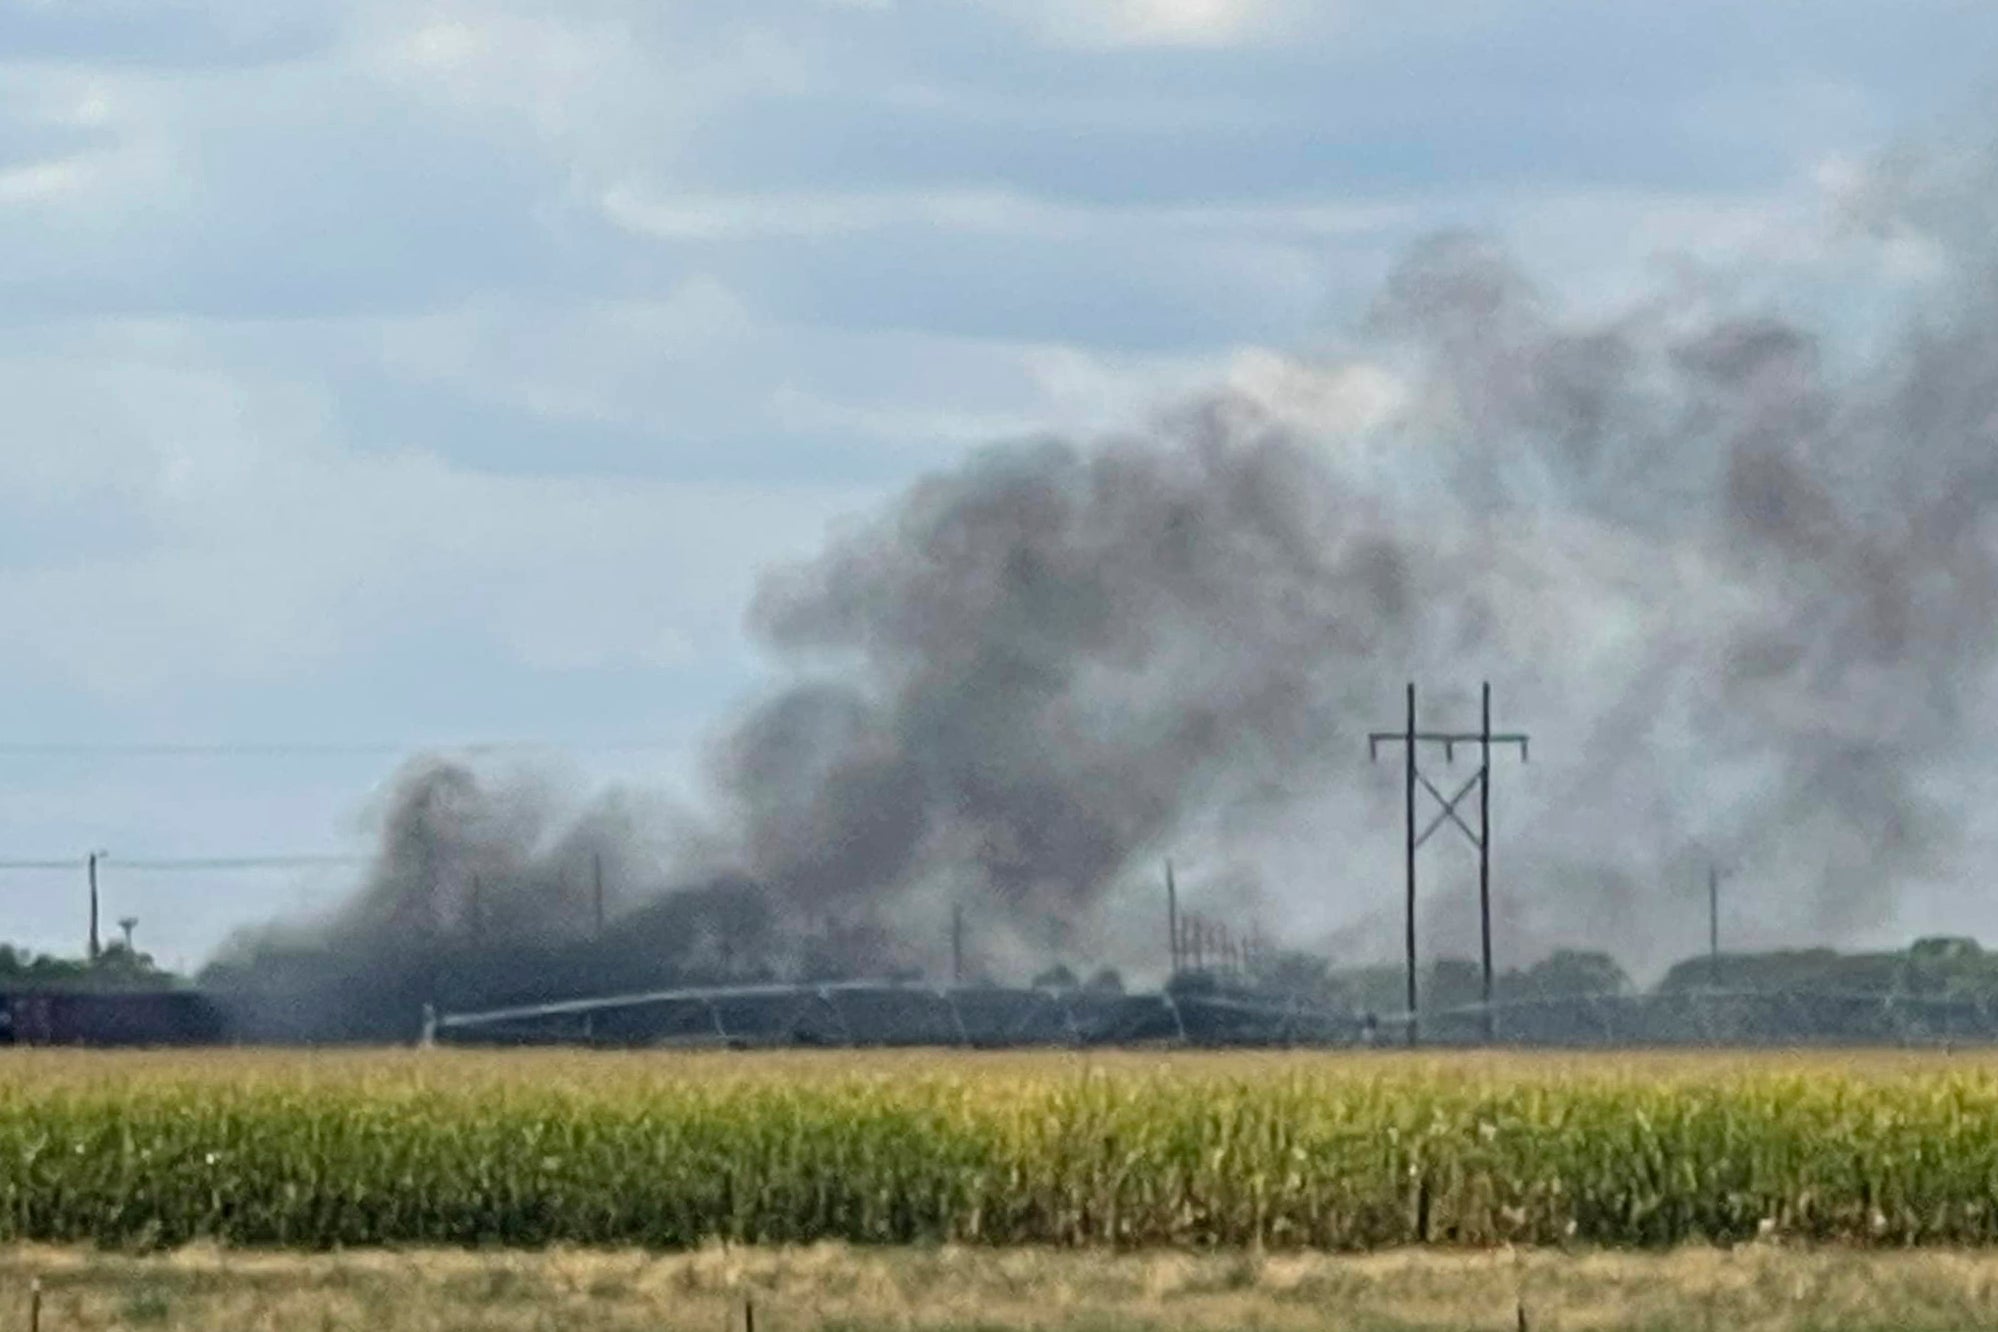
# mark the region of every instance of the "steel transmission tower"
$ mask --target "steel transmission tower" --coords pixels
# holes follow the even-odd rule
[[[1494,734],[1491,721],[1491,686],[1482,684],[1482,728],[1473,732],[1419,731],[1415,687],[1411,681],[1406,689],[1407,709],[1404,730],[1372,732],[1369,736],[1369,757],[1377,760],[1381,745],[1400,742],[1404,748],[1405,842],[1405,927],[1408,1040],[1413,1045],[1418,1039],[1417,919],[1416,852],[1445,822],[1453,824],[1478,848],[1484,1039],[1493,1039],[1493,968],[1490,899],[1490,789],[1491,753],[1493,746],[1517,745],[1522,761],[1527,760],[1529,737],[1523,733]],[[1453,762],[1457,746],[1477,746],[1480,767],[1448,797],[1421,770],[1417,749],[1424,744],[1441,745],[1446,762]],[[1441,808],[1419,832],[1417,825],[1418,787],[1428,792]],[[1475,831],[1458,812],[1458,805],[1475,789],[1479,796],[1478,824]]]

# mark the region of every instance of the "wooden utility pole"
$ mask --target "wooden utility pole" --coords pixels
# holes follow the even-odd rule
[[[952,975],[953,984],[961,986],[964,981],[964,917],[961,903],[954,903],[952,909],[951,933]]]
[[[1710,864],[1708,870],[1709,924],[1710,946],[1710,984],[1717,989],[1720,983],[1720,959],[1718,917],[1718,889],[1720,874],[1717,866]]]
[[[1476,839],[1479,856],[1479,894],[1481,933],[1482,992],[1482,1023],[1484,1040],[1489,1044],[1495,1036],[1493,958],[1490,900],[1490,813],[1491,687],[1488,681],[1481,686],[1480,766],[1478,780],[1480,811],[1479,831]],[[1521,744],[1523,754],[1525,742],[1522,737]]]
[[[87,954],[89,961],[96,962],[101,957],[100,916],[100,902],[98,882],[98,863],[101,853],[92,851],[87,858],[87,869],[89,908]]]
[[[602,852],[595,852],[592,857],[594,922],[595,936],[599,941],[604,937],[606,924]]]

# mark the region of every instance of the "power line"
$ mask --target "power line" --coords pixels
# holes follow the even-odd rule
[[[219,873],[265,869],[299,869],[324,866],[356,866],[368,863],[369,857],[333,854],[279,854],[231,856],[149,857],[117,859],[100,850],[70,859],[30,859],[0,860],[0,872],[11,871],[73,874],[83,870],[88,884],[88,926],[86,956],[94,963],[101,955],[99,930],[100,872],[107,868],[122,872],[188,872]]]
[[[275,868],[305,868],[325,866],[353,866],[371,863],[373,858],[365,856],[328,854],[278,855],[227,857],[143,858],[124,859],[99,854],[96,859],[99,866],[110,869],[151,872],[220,871]],[[74,871],[87,867],[91,857],[78,856],[69,859],[19,860],[0,861],[0,871]]]
[[[352,866],[372,863],[373,857],[349,855],[308,855],[295,855],[153,859],[125,859],[107,858],[100,862],[118,870],[163,871],[219,871],[270,868],[306,868],[326,866]]]
[[[546,751],[609,753],[652,753],[682,750],[686,746],[664,741],[569,741],[491,740],[462,742],[354,743],[300,741],[185,743],[0,742],[0,757],[168,758],[382,757],[429,752],[459,754]]]

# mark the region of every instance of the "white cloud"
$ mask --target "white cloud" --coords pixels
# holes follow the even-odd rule
[[[668,89],[646,89],[629,30],[616,23],[453,6],[436,11],[414,26],[391,20],[364,52],[363,69],[410,92],[430,106],[473,121],[522,123],[540,139],[564,141],[577,151],[643,106],[662,116],[654,131],[665,132],[674,122]]]
[[[704,195],[689,193],[667,196],[627,183],[609,189],[601,200],[607,218],[621,227],[663,240],[700,241],[777,237],[824,237],[915,224],[959,230],[1014,231],[1045,226],[1050,214],[1057,211],[1003,190],[948,190],[885,194],[836,194]]]
[[[48,202],[82,190],[92,178],[89,164],[82,159],[72,158],[60,161],[40,163],[0,171],[0,205]]]
[[[27,138],[27,152],[0,153],[0,209],[21,205],[41,212],[71,204],[73,215],[91,207],[121,206],[125,201],[109,192],[120,166],[128,165],[119,145],[132,131],[131,108],[114,95],[107,81],[89,72],[18,70],[8,74],[13,99],[0,116],[0,150],[4,150],[9,130]],[[37,142],[48,135],[46,146]]]
[[[659,300],[587,300],[566,304],[489,299],[454,309],[383,321],[378,327],[381,361],[398,377],[411,382],[440,384],[475,399],[505,404],[544,417],[605,423],[660,424],[673,405],[660,395],[675,367],[706,367],[705,373],[756,351],[751,341],[767,329],[734,293],[713,279],[695,274]]]
[[[953,188],[835,193],[712,194],[677,192],[627,180],[606,191],[601,201],[605,214],[613,223],[639,234],[672,241],[708,241],[795,237],[826,238],[912,226],[955,232],[1003,234],[1045,240],[1111,235],[1129,238],[1135,231],[1176,236],[1330,238],[1356,236],[1407,225],[1418,213],[1407,204],[1325,200],[1210,205],[1073,203],[1002,188]]]
[[[1224,47],[1252,41],[1268,41],[1279,34],[1291,8],[1285,0],[995,0],[1024,19],[1049,41],[1086,47]]]
[[[57,678],[123,696],[153,694],[216,678],[268,681],[342,660],[356,660],[399,636],[443,626],[486,638],[494,650],[535,669],[656,665],[685,658],[729,634],[757,570],[772,559],[809,549],[821,524],[858,498],[837,488],[481,475],[422,454],[354,455],[326,436],[317,395],[248,384],[212,366],[107,361],[91,367],[17,366],[8,386],[16,439],[64,440],[65,448],[7,448],[0,468],[15,504],[41,511],[111,505],[119,520],[96,549],[0,567],[0,615],[31,628],[0,659],[12,678]]]
[[[1110,6],[1117,16],[1112,22],[1131,40],[1167,44],[1205,45],[1230,42],[1243,34],[1266,10],[1257,0],[1123,0]]]

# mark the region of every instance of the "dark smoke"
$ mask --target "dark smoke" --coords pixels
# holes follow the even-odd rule
[[[1535,763],[1499,772],[1502,945],[1516,962],[1557,943],[1609,946],[1640,966],[1694,946],[1709,858],[1757,879],[1757,929],[1833,941],[1889,926],[1903,884],[1958,872],[1967,810],[1936,791],[1985,735],[1998,578],[1998,335],[1992,266],[1976,229],[1954,225],[1993,194],[1981,167],[1954,180],[1912,169],[1855,201],[1856,253],[1921,252],[1933,274],[1910,288],[1906,337],[1859,356],[1770,301],[1732,305],[1697,283],[1605,319],[1572,318],[1490,241],[1443,235],[1418,246],[1391,274],[1367,322],[1368,353],[1333,365],[1285,364],[1120,438],[995,446],[933,477],[802,565],[768,575],[749,615],[752,633],[795,677],[719,739],[705,824],[646,841],[659,816],[611,805],[563,823],[546,795],[442,767],[414,771],[384,822],[382,859],[361,897],[321,931],[245,950],[235,966],[306,955],[407,978],[447,947],[538,966],[521,988],[935,965],[949,902],[969,903],[994,960],[1080,954],[1143,961],[1160,952],[1151,878],[1165,852],[1192,857],[1191,896],[1272,932],[1386,954],[1396,893],[1398,782],[1365,762],[1365,732],[1398,726],[1401,681],[1424,680],[1427,715],[1455,728],[1475,722],[1475,681],[1493,680],[1506,725],[1535,731]],[[590,937],[581,866],[600,853],[614,862],[621,952]],[[1463,860],[1427,870],[1440,943],[1466,943]]]
[[[757,710],[729,740],[719,771],[753,874],[787,902],[844,912],[873,910],[940,877],[1011,915],[1072,921],[1086,915],[1140,849],[1161,845],[1196,800],[1230,802],[1316,762],[1347,733],[1346,718],[1376,690],[1343,664],[1405,651],[1415,593],[1408,558],[1358,499],[1332,484],[1306,443],[1223,401],[1143,437],[1082,447],[1054,441],[990,450],[951,474],[923,480],[892,513],[836,542],[816,563],[768,579],[751,617],[761,639],[803,670],[817,662],[844,678],[790,689]]]
[[[426,1002],[445,1011],[536,1002],[582,994],[772,979],[779,960],[796,970],[797,948],[781,939],[765,892],[736,874],[687,878],[694,837],[670,812],[617,793],[576,815],[561,818],[557,798],[540,782],[493,779],[447,761],[410,763],[393,786],[382,813],[380,849],[366,886],[327,921],[269,927],[236,940],[203,976],[210,987],[239,999],[234,1028],[244,1036],[286,1039],[391,1039],[412,1035]],[[603,884],[602,929],[596,899]]]

